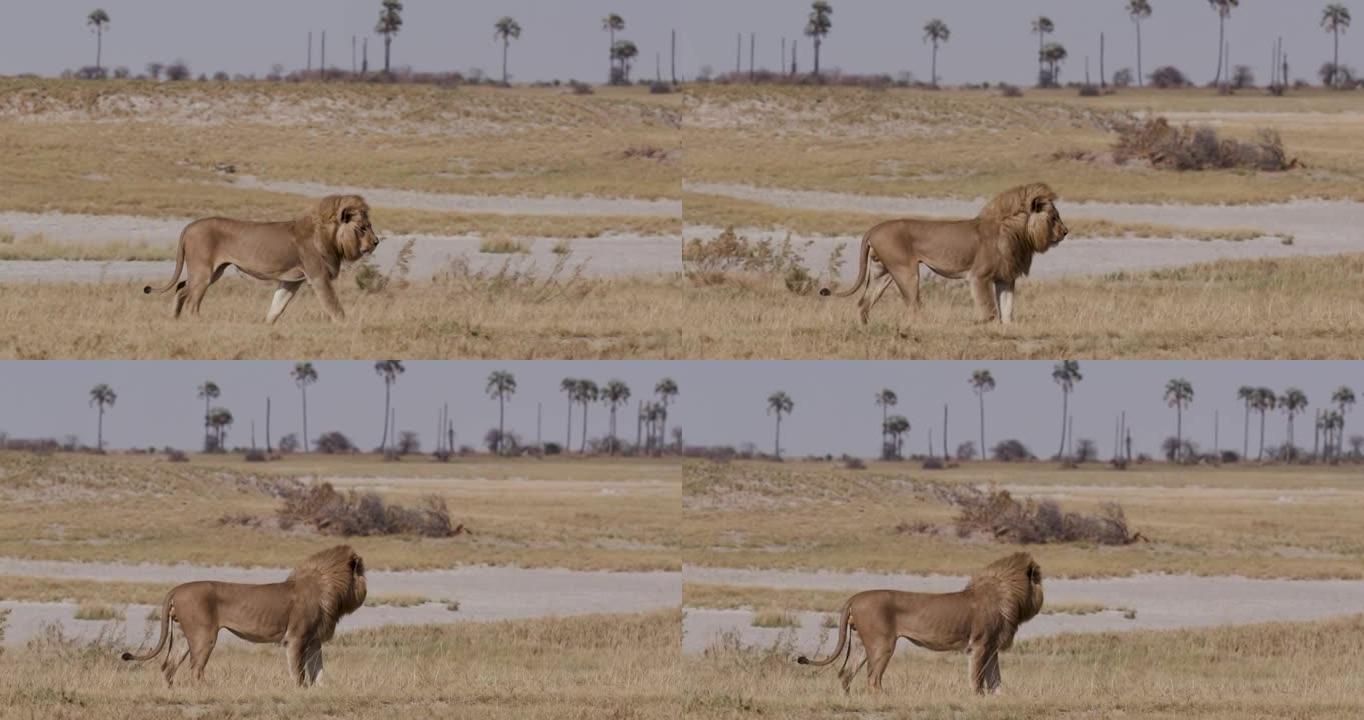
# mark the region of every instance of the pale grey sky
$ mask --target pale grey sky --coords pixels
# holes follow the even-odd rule
[[[795,412],[783,421],[783,449],[789,454],[875,454],[879,435],[880,411],[872,396],[884,386],[898,392],[900,404],[893,412],[908,416],[913,427],[907,448],[924,453],[929,426],[940,449],[943,403],[950,405],[949,446],[978,437],[977,401],[966,380],[975,368],[989,368],[998,388],[986,396],[987,445],[1005,438],[1019,438],[1038,455],[1051,455],[1059,442],[1060,393],[1050,378],[1051,361],[736,362],[564,361],[504,362],[411,362],[393,391],[399,427],[417,431],[429,449],[439,403],[450,401],[459,443],[477,445],[485,431],[496,424],[497,404],[484,393],[485,379],[493,369],[510,369],[520,388],[507,407],[507,425],[527,440],[535,439],[536,401],[542,402],[544,440],[563,441],[566,405],[558,383],[566,376],[624,380],[636,395],[619,423],[622,435],[633,440],[634,402],[664,376],[674,377],[681,389],[669,423],[683,426],[688,444],[740,444],[748,440],[770,452],[774,425],[765,400],[775,390],[785,390],[795,402]],[[237,417],[228,441],[247,445],[253,417],[262,443],[265,395],[273,396],[275,434],[299,431],[299,392],[288,376],[292,363],[259,361],[71,362],[0,362],[0,430],[16,437],[61,437],[72,432],[93,445],[96,414],[87,402],[90,386],[106,381],[119,393],[118,403],[106,414],[106,439],[113,447],[169,445],[195,449],[202,438],[202,401],[194,396],[198,383],[211,378],[224,389],[219,402]],[[1364,399],[1364,362],[1140,361],[1081,361],[1083,376],[1071,399],[1076,438],[1094,438],[1104,456],[1110,453],[1117,411],[1126,409],[1137,452],[1155,452],[1160,442],[1174,432],[1174,413],[1161,398],[1167,380],[1185,377],[1195,386],[1195,401],[1185,412],[1185,433],[1206,449],[1212,449],[1214,411],[1220,414],[1222,448],[1241,448],[1243,411],[1234,394],[1240,385],[1302,388],[1311,402],[1307,419],[1297,420],[1297,444],[1312,444],[1311,414],[1342,384]],[[309,390],[310,434],[339,429],[366,448],[377,446],[382,427],[383,386],[369,362],[317,362],[320,382]],[[1276,411],[1267,418],[1266,444],[1284,441],[1285,417]],[[603,406],[591,407],[589,437],[605,434],[607,412]],[[1347,416],[1347,434],[1364,433],[1364,410]],[[1256,448],[1257,420],[1252,417],[1251,450]]]
[[[168,62],[182,57],[194,72],[265,75],[275,62],[291,70],[306,66],[308,31],[314,31],[314,68],[320,63],[321,31],[328,33],[328,66],[351,68],[351,36],[369,37],[370,68],[382,68],[382,38],[373,33],[380,6],[379,0],[114,0],[46,0],[11,9],[7,21],[0,24],[0,74],[34,73],[49,75],[95,63],[96,38],[84,19],[95,7],[103,7],[112,18],[103,40],[105,66],[127,66],[138,74],[150,60]],[[476,67],[493,76],[501,72],[501,43],[493,38],[493,23],[504,14],[516,18],[523,32],[510,48],[509,69],[514,81],[569,79],[605,81],[608,69],[608,35],[601,28],[601,18],[612,11],[624,16],[627,29],[618,36],[634,41],[641,52],[635,68],[652,78],[656,51],[663,53],[665,77],[670,31],[679,24],[681,2],[658,0],[404,0],[404,25],[392,44],[392,64],[424,71],[466,71]]]
[[[734,69],[736,33],[744,33],[743,63],[748,66],[748,33],[756,33],[758,67],[777,68],[781,37],[799,41],[801,69],[810,69],[813,49],[801,33],[811,3],[805,0],[484,0],[406,0],[404,28],[393,44],[394,63],[419,69],[500,72],[500,46],[492,37],[492,23],[503,14],[517,18],[524,32],[511,48],[510,71],[516,80],[605,79],[608,41],[599,20],[609,12],[621,13],[628,25],[623,35],[640,46],[637,73],[653,76],[655,53],[661,53],[666,77],[670,29],[678,29],[679,74],[692,79],[705,64],[720,72]],[[350,36],[369,36],[371,68],[382,63],[382,42],[372,32],[379,6],[378,0],[235,0],[49,0],[22,5],[22,17],[0,24],[0,74],[31,72],[48,75],[94,63],[95,39],[84,19],[91,9],[102,5],[113,19],[104,39],[105,64],[141,71],[148,61],[184,58],[196,72],[266,73],[274,62],[293,70],[306,64],[306,32],[315,31],[315,65],[322,30],[328,31],[328,65],[350,67]],[[1107,34],[1107,71],[1135,65],[1135,34],[1122,0],[834,0],[833,30],[823,45],[822,64],[856,73],[912,71],[919,79],[929,76],[930,49],[922,40],[922,27],[929,18],[943,18],[953,33],[939,55],[939,78],[947,84],[1002,80],[1026,85],[1035,79],[1037,37],[1029,33],[1030,19],[1045,13],[1057,24],[1054,39],[1069,49],[1061,80],[1083,79],[1086,54],[1097,80],[1099,32]],[[1294,77],[1315,78],[1317,68],[1330,58],[1331,40],[1319,25],[1324,1],[1248,0],[1232,14],[1227,26],[1232,63],[1250,65],[1262,81],[1266,77],[1272,39],[1282,34]],[[1200,82],[1210,81],[1215,71],[1217,16],[1203,0],[1153,0],[1154,15],[1143,24],[1145,70],[1172,63]],[[1364,64],[1353,32],[1341,37],[1342,63]],[[1364,1],[1344,0],[1348,8],[1364,13]]]
[[[1057,26],[1048,40],[1062,43],[1070,54],[1061,71],[1062,82],[1084,79],[1085,55],[1091,56],[1091,74],[1098,81],[1099,32],[1106,33],[1107,74],[1123,67],[1136,67],[1135,29],[1124,9],[1126,0],[866,0],[833,0],[833,29],[821,47],[821,69],[838,68],[851,73],[896,73],[906,69],[925,81],[930,75],[931,49],[923,40],[923,27],[930,18],[941,18],[951,29],[950,41],[939,50],[939,81],[948,84],[988,81],[1035,83],[1038,37],[1029,33],[1031,19],[1046,14]],[[742,68],[748,68],[748,33],[757,33],[756,66],[776,69],[782,37],[799,41],[798,58],[802,72],[812,69],[812,42],[801,34],[810,10],[810,0],[693,0],[687,3],[681,33],[685,40],[686,77],[694,77],[702,65],[711,65],[717,73],[735,69],[737,33],[743,32]],[[1245,0],[1226,24],[1232,64],[1249,64],[1262,81],[1267,78],[1273,38],[1282,34],[1291,66],[1291,76],[1315,79],[1317,68],[1331,57],[1331,38],[1319,27],[1325,0]],[[1142,24],[1145,73],[1160,65],[1174,64],[1199,83],[1211,81],[1217,67],[1217,16],[1205,0],[1151,0],[1153,15]],[[1342,64],[1357,65],[1361,57],[1357,39],[1349,32],[1341,37]],[[1342,0],[1357,13],[1364,13],[1364,1]]]

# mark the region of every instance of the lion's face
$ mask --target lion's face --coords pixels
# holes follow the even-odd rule
[[[369,216],[369,208],[362,198],[355,196],[348,196],[338,204],[336,219],[336,241],[347,258],[353,260],[373,252],[379,243],[379,239],[374,232]]]
[[[1028,219],[1026,225],[1026,232],[1036,252],[1043,253],[1062,242],[1068,234],[1068,229],[1051,199],[1046,197],[1037,197],[1032,200]]]

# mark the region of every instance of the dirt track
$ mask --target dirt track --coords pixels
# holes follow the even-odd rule
[[[404,608],[368,605],[340,624],[343,631],[388,624],[422,624],[468,621],[487,621],[598,613],[631,613],[678,606],[680,599],[680,572],[590,572],[565,570],[474,566],[439,571],[368,572],[370,596],[409,595],[459,602],[459,611],[451,612],[443,603]],[[5,575],[165,583],[168,589],[175,584],[196,579],[214,579],[236,582],[279,582],[289,573],[285,569],[243,568],[34,561],[0,558],[0,583]],[[74,620],[74,603],[36,603],[4,601],[0,607],[11,609],[5,628],[4,643],[9,646],[21,646],[47,623],[60,623],[66,633],[90,638],[106,626],[106,622]],[[128,642],[137,643],[143,638],[149,605],[129,605],[122,631]]]
[[[1305,621],[1364,612],[1364,581],[1328,580],[1318,581],[1151,575],[1102,579],[1052,579],[1044,581],[1048,603],[1095,602],[1110,608],[1130,608],[1137,612],[1131,620],[1116,610],[1086,615],[1041,615],[1020,628],[1019,639],[1071,632],[1100,632],[1134,630],[1159,630],[1279,621]],[[957,591],[966,584],[966,577],[891,575],[865,573],[803,572],[689,567],[684,568],[683,577],[690,582],[789,588],[846,590],[850,595],[857,590],[883,588],[933,592]],[[708,610],[689,608],[684,618],[683,652],[700,653],[722,632],[735,630],[746,645],[771,645],[783,630],[751,627],[752,613],[746,610]],[[797,644],[806,651],[818,645],[824,613],[800,613],[801,627],[794,629]]]

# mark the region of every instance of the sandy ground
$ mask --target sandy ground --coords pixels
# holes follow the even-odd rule
[[[1339,254],[1364,251],[1364,203],[1317,200],[1299,200],[1273,205],[1155,205],[1100,203],[1068,203],[1063,200],[1058,204],[1064,218],[1105,219],[1116,222],[1153,223],[1200,229],[1252,228],[1293,237],[1293,244],[1285,245],[1278,236],[1244,241],[1203,241],[1180,238],[1085,238],[1068,241],[1034,262],[1032,277],[1039,278],[1144,270],[1216,260]],[[891,197],[763,188],[730,184],[683,183],[686,190],[796,209],[854,210],[892,217],[909,216],[955,218],[975,216],[983,201]],[[813,241],[805,251],[808,266],[822,270],[832,249],[845,243],[843,277],[854,278],[857,270],[856,249],[861,236],[822,237],[790,235],[798,250]],[[785,232],[737,228],[737,232],[752,239],[768,238],[779,242],[787,236]],[[695,237],[712,238],[719,229],[702,226],[685,226],[684,240]]]
[[[449,611],[442,602],[407,608],[367,605],[341,623],[340,631],[390,624],[421,624],[468,621],[487,621],[598,613],[633,613],[678,606],[681,595],[680,572],[603,572],[473,566],[437,571],[368,572],[370,597],[386,595],[415,595],[459,603],[458,611]],[[0,558],[0,575],[167,583],[167,589],[176,584],[198,579],[261,583],[281,581],[288,573],[286,569],[245,568],[16,560]],[[4,644],[20,647],[47,623],[61,623],[63,631],[93,638],[108,622],[73,620],[75,605],[68,603],[38,603],[3,601],[0,607],[11,609],[4,631]],[[144,637],[146,617],[152,606],[131,605],[121,629],[128,642],[136,644]]]
[[[1111,608],[1132,608],[1137,615],[1129,620],[1116,610],[1088,615],[1041,615],[1019,628],[1019,639],[1071,632],[1101,632],[1135,630],[1159,630],[1279,621],[1306,621],[1364,612],[1364,581],[1329,580],[1313,581],[1155,575],[1100,579],[1045,579],[1047,603],[1096,602]],[[850,595],[858,590],[884,588],[929,592],[959,591],[967,582],[966,577],[894,575],[859,573],[747,570],[685,566],[682,575],[689,582],[792,588],[847,590]],[[683,652],[700,653],[723,631],[736,631],[745,645],[771,645],[783,630],[794,631],[798,647],[811,652],[819,643],[824,613],[801,613],[799,629],[752,628],[752,613],[744,610],[705,610],[688,608],[684,617]],[[834,630],[824,646],[828,650],[837,639]]]
[[[510,215],[589,216],[613,215],[663,217],[681,217],[683,210],[681,200],[624,198],[580,197],[541,197],[444,194],[394,189],[350,187],[300,181],[267,181],[248,175],[239,175],[231,182],[232,186],[316,197],[332,194],[360,194],[373,206],[452,212]]]
[[[414,241],[409,278],[422,280],[449,267],[450,260],[463,256],[474,270],[495,271],[510,259],[520,267],[532,263],[542,275],[552,268],[561,256],[552,252],[557,243],[566,243],[572,252],[567,268],[583,265],[583,275],[598,277],[681,273],[680,244],[676,235],[605,234],[599,237],[563,240],[549,237],[520,238],[531,250],[524,254],[491,254],[478,252],[482,237],[478,235],[443,236],[417,234],[386,236],[372,258],[384,272],[391,268],[399,251],[408,240]],[[95,216],[75,214],[0,212],[0,231],[8,231],[21,238],[39,234],[53,241],[86,244],[124,242],[173,247],[188,219],[163,219],[126,216]],[[0,282],[88,282],[135,279],[162,284],[173,270],[173,261],[127,262],[46,260],[42,261],[0,261]]]

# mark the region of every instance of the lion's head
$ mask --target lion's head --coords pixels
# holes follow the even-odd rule
[[[319,633],[324,641],[331,638],[336,624],[342,616],[352,613],[363,605],[367,592],[364,561],[349,545],[339,545],[314,554],[300,563],[289,576],[301,596],[311,602],[315,599],[321,610],[322,615]]]
[[[316,208],[316,220],[320,240],[325,244],[330,243],[347,261],[355,261],[374,251],[379,242],[369,218],[369,206],[360,195],[331,195],[320,200]]]
[[[992,562],[973,577],[968,585],[968,591],[973,589],[978,593],[990,593],[999,604],[1000,612],[1006,616],[1014,627],[1036,616],[1042,607],[1044,598],[1040,567],[1028,552],[1019,552]]]
[[[1017,251],[1043,253],[1063,241],[1068,234],[1068,229],[1055,206],[1056,193],[1045,183],[1032,183],[1007,190],[1001,193],[984,206],[978,217],[982,226],[998,228],[999,240]]]

